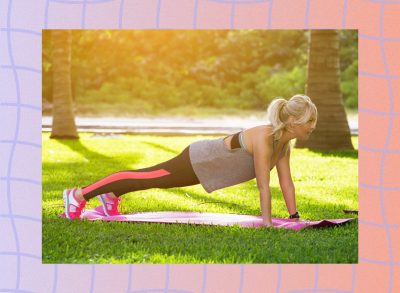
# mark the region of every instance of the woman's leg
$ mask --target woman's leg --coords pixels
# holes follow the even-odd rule
[[[81,194],[86,201],[100,194],[111,193],[115,194],[118,197],[126,193],[134,191],[143,190],[151,188],[167,188],[188,186],[192,185],[199,184],[199,180],[195,174],[191,165],[189,155],[189,146],[182,153],[166,162],[148,168],[137,170],[131,170],[118,172],[110,175],[81,189]]]

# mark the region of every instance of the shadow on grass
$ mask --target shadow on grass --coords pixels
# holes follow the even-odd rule
[[[114,157],[110,157],[103,154],[91,150],[82,144],[80,140],[66,140],[60,139],[56,141],[66,146],[72,150],[72,151],[77,153],[79,154],[89,161],[99,161],[103,164],[116,165],[117,169],[124,169],[128,168],[128,165],[124,163],[118,162],[116,161]],[[129,160],[129,164],[135,163],[138,160],[134,161]],[[135,159],[139,157],[140,156],[135,156]]]
[[[332,157],[347,158],[358,159],[358,150],[349,150],[331,151],[324,151],[310,150],[311,153],[317,154],[323,157]]]
[[[207,195],[204,193],[198,193],[184,189],[178,188],[167,189],[166,191],[175,195],[178,195],[185,199],[190,198],[198,202],[197,205],[203,207],[209,205],[217,205],[232,210],[236,213],[244,214],[249,213],[251,214],[255,212],[255,210],[250,208],[250,207],[245,205],[233,202],[227,199],[216,196],[215,194]]]
[[[98,152],[89,149],[78,140],[56,139],[57,142],[67,147],[72,151],[77,153],[87,160],[86,162],[65,162],[43,163],[43,183],[44,199],[49,197],[45,196],[45,192],[56,192],[61,195],[63,189],[79,186],[84,186],[92,183],[118,171],[131,169],[130,165],[140,161],[140,154],[133,152],[128,157],[126,154],[118,156],[110,157]]]
[[[209,195],[202,193],[197,193],[180,188],[167,189],[166,191],[180,196],[184,199],[191,198],[199,203],[196,205],[203,207],[208,205],[213,206],[217,206],[231,210],[232,213],[252,215],[260,215],[260,210],[258,206],[251,206],[241,203],[234,202],[226,198],[222,198],[213,194]],[[315,220],[328,219],[333,217],[336,218],[346,218],[350,216],[343,213],[343,209],[353,208],[341,202],[325,202],[321,203],[316,200],[314,201],[305,201],[307,202],[300,201],[298,204],[298,208],[304,216],[313,215],[306,220]],[[282,194],[279,187],[271,187],[271,192],[274,206],[273,210],[283,210],[286,212],[286,205]],[[249,187],[245,188],[249,193],[253,193],[258,201],[258,190]],[[161,210],[170,210],[168,207],[176,208],[176,205],[165,204],[160,206]],[[251,200],[246,194],[246,198],[243,196],[236,198],[240,201]],[[273,217],[286,217],[286,214],[284,215],[278,214],[273,212]],[[300,198],[306,196],[300,193],[296,195]],[[210,208],[211,211],[216,209]],[[188,209],[182,209],[186,211]]]
[[[322,204],[317,201],[308,201],[302,203],[298,206],[298,210],[299,210],[303,220],[320,220],[325,219],[348,218],[356,218],[356,216],[346,214],[342,211],[345,209],[350,209],[357,208],[348,205],[341,202],[333,203],[326,203],[326,202]],[[297,196],[301,197],[301,194]]]
[[[143,141],[140,143],[146,144],[158,149],[171,153],[175,155],[177,155],[181,152],[179,151],[177,151],[173,149],[167,147],[163,145],[152,142]]]

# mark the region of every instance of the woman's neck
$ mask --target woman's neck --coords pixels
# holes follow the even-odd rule
[[[284,145],[291,140],[295,138],[296,138],[294,134],[287,131],[288,130],[284,130],[283,129],[282,134],[281,138],[277,141],[283,145]]]

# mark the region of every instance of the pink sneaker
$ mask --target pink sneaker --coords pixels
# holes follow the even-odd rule
[[[120,213],[118,210],[119,203],[121,202],[121,198],[119,197],[115,197],[115,198],[110,196],[109,193],[105,193],[107,194],[101,194],[97,196],[101,202],[102,204],[103,211],[106,216],[111,216],[120,215]]]
[[[75,195],[77,188],[72,188],[74,189],[68,189],[64,190],[63,195],[64,204],[65,210],[65,215],[67,219],[73,220],[79,218],[86,204],[86,200],[79,201],[76,197]]]

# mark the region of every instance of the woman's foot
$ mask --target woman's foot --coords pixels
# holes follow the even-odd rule
[[[72,189],[68,189],[64,190],[63,195],[64,205],[66,218],[73,220],[79,218],[86,204],[86,202],[83,198],[81,194],[81,192],[79,196],[79,191],[76,187]]]
[[[107,193],[105,194],[101,194],[97,196],[102,204],[103,211],[106,216],[111,216],[120,215],[120,213],[118,209],[119,203],[121,202],[121,198],[117,197],[112,193]]]

